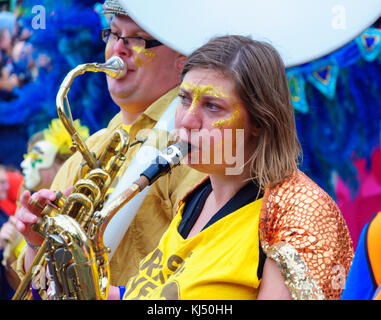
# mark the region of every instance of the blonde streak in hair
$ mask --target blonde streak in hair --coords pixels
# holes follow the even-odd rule
[[[281,127],[283,128],[282,137],[288,137],[282,140],[285,145],[283,151],[287,157],[287,161],[288,165],[287,170],[288,172],[296,169],[298,165],[298,158],[301,153],[301,148],[299,140],[298,140],[295,120],[294,111],[292,105],[286,102],[283,102],[284,104],[289,110],[285,111],[284,120],[285,124]]]
[[[277,136],[274,142],[276,145],[272,146],[271,154],[274,156],[274,152],[277,157],[272,157],[274,162],[273,166],[275,180],[281,180],[284,178],[297,168],[297,156],[300,150],[298,140],[296,134],[296,127],[293,112],[293,110],[289,110],[290,106],[288,101],[284,101],[279,93],[273,92],[272,104],[279,106],[282,110],[273,116],[273,112],[268,112],[268,116],[271,117],[271,123],[273,123],[273,127],[270,131],[274,132],[275,127]]]
[[[282,152],[281,141],[273,139],[269,139],[269,135],[273,134],[273,129],[268,127],[261,135],[257,147],[253,155],[252,167],[257,176],[260,187],[272,186],[283,180],[290,172],[290,164],[288,152]]]

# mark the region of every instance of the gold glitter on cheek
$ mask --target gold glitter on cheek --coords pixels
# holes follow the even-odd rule
[[[135,61],[136,67],[141,67],[143,65],[143,61],[137,56],[135,56]]]
[[[105,52],[105,59],[108,60],[109,58],[109,41],[106,45]]]
[[[227,123],[227,120],[223,119],[221,120],[219,120],[212,122],[211,126],[212,124],[212,128],[213,127],[221,129],[225,128]]]
[[[140,46],[135,46],[131,49],[136,53],[135,60],[135,62],[137,67],[140,67],[149,63],[153,61],[156,56],[156,54],[150,50]]]
[[[139,46],[135,46],[132,48],[133,50],[134,51],[138,54],[142,53],[145,49],[143,47]]]
[[[241,114],[241,109],[239,104],[238,103],[234,103],[233,106],[234,111],[230,117],[225,119],[221,119],[216,121],[211,124],[212,126],[218,128],[223,129],[227,126],[231,126],[234,122],[235,123],[238,125],[235,127],[242,127]]]

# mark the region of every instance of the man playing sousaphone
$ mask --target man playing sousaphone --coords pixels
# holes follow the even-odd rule
[[[90,150],[98,155],[103,151],[114,131],[121,127],[128,131],[131,141],[135,140],[136,135],[144,129],[152,129],[178,93],[178,88],[181,78],[180,72],[185,62],[186,57],[155,40],[132,20],[116,0],[106,0],[104,6],[104,13],[111,16],[110,28],[102,31],[102,36],[106,44],[105,55],[107,59],[113,56],[119,56],[127,66],[127,74],[118,80],[107,76],[108,89],[113,100],[122,110],[110,122],[107,128],[92,135],[86,142]],[[111,260],[111,285],[118,286],[124,285],[129,278],[137,272],[140,260],[155,247],[162,234],[169,225],[179,201],[190,187],[202,179],[204,175],[184,166],[176,168],[172,174],[154,183]],[[78,169],[82,160],[81,154],[77,153],[67,161],[58,173],[50,189],[64,191],[76,182]],[[42,236],[36,235],[29,240],[29,244],[18,260],[17,271],[22,278],[43,240]],[[29,211],[37,212],[28,205],[31,195],[27,191],[21,196],[21,201],[24,206],[19,214],[18,230],[25,234],[30,233],[30,226],[27,224],[36,222],[36,216]],[[124,173],[139,149],[138,145],[130,148],[126,155],[126,160],[120,171],[120,176]],[[52,191],[44,190],[33,196],[51,200],[56,196]]]

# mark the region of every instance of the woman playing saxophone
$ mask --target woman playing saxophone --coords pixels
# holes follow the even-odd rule
[[[138,274],[130,279],[124,288],[110,287],[108,299],[339,299],[342,289],[335,281],[335,266],[343,268],[345,277],[351,262],[353,251],[349,234],[341,214],[333,200],[298,168],[301,147],[297,137],[294,114],[284,65],[279,55],[271,45],[240,36],[226,36],[213,39],[190,55],[182,73],[182,81],[179,91],[180,102],[176,115],[176,125],[180,140],[192,144],[192,149],[186,160],[188,166],[208,175],[205,179],[188,192],[178,206],[177,214],[155,249],[140,262]],[[28,195],[22,199],[25,209],[19,229],[30,241],[40,241],[28,226],[37,221],[36,209],[27,205]],[[47,201],[53,200],[51,193],[41,193]]]

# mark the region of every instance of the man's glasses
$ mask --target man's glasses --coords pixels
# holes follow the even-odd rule
[[[102,29],[101,34],[102,40],[106,43],[111,40],[111,41],[116,42],[120,39],[122,39],[125,46],[130,46],[131,49],[135,46],[143,47],[143,48],[147,49],[162,45],[162,43],[157,40],[151,40],[145,39],[141,37],[123,37],[116,33],[111,31],[111,29]]]

